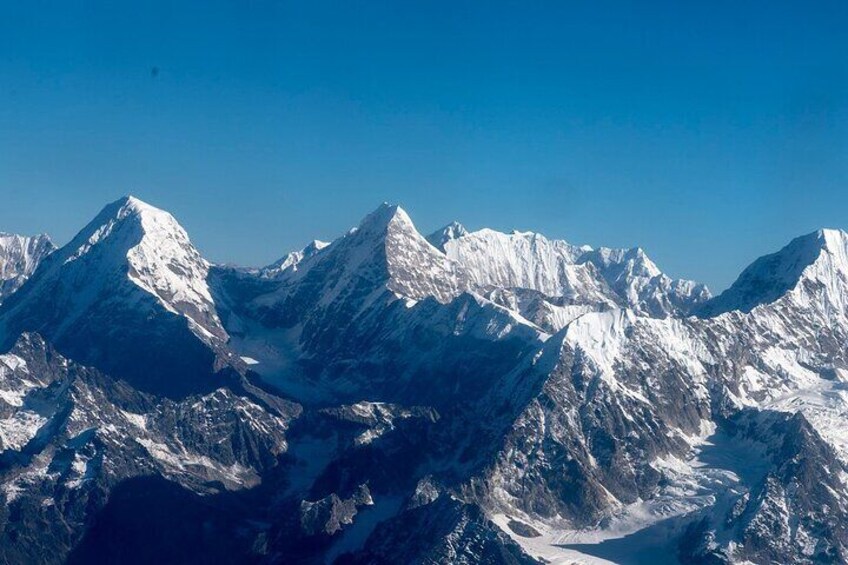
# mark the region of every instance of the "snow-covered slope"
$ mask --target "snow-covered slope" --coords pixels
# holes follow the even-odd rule
[[[444,242],[446,255],[468,269],[477,285],[489,285],[506,288],[524,288],[536,290],[550,296],[571,296],[589,301],[613,301],[612,293],[582,265],[577,265],[577,260],[586,251],[562,241],[550,240],[538,234],[527,232],[515,232],[507,234],[488,229],[484,229]]]
[[[221,338],[223,334],[206,280],[209,265],[191,243],[187,234],[172,215],[130,196],[115,203],[118,207],[113,216],[108,218],[66,262],[78,260],[80,256],[88,254],[93,246],[100,244],[122,247],[129,242],[133,242],[126,255],[129,279],[138,286],[157,297],[162,305],[172,312],[180,314],[190,320],[192,329],[204,338],[216,337]]]
[[[56,248],[48,236],[44,234],[30,237],[0,232],[0,303],[19,288],[34,272],[43,259],[53,252]]]
[[[441,242],[446,255],[467,269],[476,287],[514,288],[535,290],[551,298],[556,298],[571,304],[592,304],[599,310],[615,306],[626,306],[640,313],[658,317],[688,313],[695,305],[709,298],[709,291],[702,285],[690,281],[674,280],[663,274],[641,249],[620,249],[600,248],[596,250],[586,246],[575,246],[563,241],[550,240],[539,234],[530,232],[515,232],[507,234],[488,229],[470,233],[454,231],[444,235],[433,234]]]
[[[237,349],[243,335],[249,339],[247,327],[255,327],[254,335],[284,331],[291,335],[265,340],[256,348],[247,347],[243,354],[263,361],[257,370],[282,363],[278,350],[290,347],[281,341],[294,339],[293,353],[285,353],[290,358],[304,353],[317,354],[319,349],[335,348],[343,341],[352,341],[353,334],[362,330],[364,320],[378,316],[395,301],[402,300],[409,304],[428,298],[445,304],[459,295],[468,285],[464,271],[427,242],[415,229],[407,214],[400,207],[384,204],[370,214],[356,227],[318,252],[298,261],[296,269],[289,269],[272,278],[262,277],[257,281],[244,274],[223,272],[218,286],[226,300],[228,327],[236,338]],[[256,328],[257,320],[265,329]]]
[[[260,276],[268,278],[274,278],[279,277],[290,271],[296,271],[300,262],[314,255],[329,245],[329,243],[315,240],[301,250],[290,252],[277,261],[259,270]]]
[[[466,235],[470,232],[466,229],[463,225],[455,221],[434,232],[426,237],[427,241],[431,243],[431,245],[444,252],[446,244],[450,241]]]
[[[578,262],[593,264],[610,287],[623,299],[626,306],[639,312],[654,317],[665,317],[671,315],[685,315],[712,296],[705,285],[689,280],[672,278],[663,273],[659,269],[641,248],[615,249],[602,247],[583,254]]]
[[[441,302],[448,302],[459,294],[466,287],[465,274],[459,266],[447,259],[419,234],[406,212],[398,206],[384,204],[365,218],[358,227],[332,245],[325,256],[325,261],[334,260],[339,263],[340,277],[328,294],[333,297],[340,285],[349,285],[356,279],[362,280],[363,276],[376,276],[368,283],[383,286],[400,297],[415,300],[431,297]],[[312,269],[314,262],[305,268]]]
[[[144,388],[143,382],[156,383],[155,388],[181,389],[180,382],[201,379],[201,375],[212,371],[216,356],[215,351],[227,338],[219,320],[206,279],[209,266],[192,245],[186,233],[171,215],[130,196],[107,205],[70,243],[51,254],[23,287],[0,306],[0,340],[8,346],[23,331],[38,331],[65,353],[85,363],[133,380],[137,386]]]
[[[415,300],[431,297],[442,302],[450,301],[466,287],[465,274],[459,266],[442,255],[418,233],[406,212],[398,206],[383,204],[347,234],[323,248],[321,253],[314,253],[298,263],[299,268],[283,280],[291,286],[310,286],[310,292],[320,296],[319,303],[326,304],[346,300],[350,297],[364,298],[376,291],[388,290],[399,297]]]
[[[749,312],[758,306],[772,303],[788,295],[801,306],[825,307],[836,313],[845,311],[848,300],[845,295],[848,278],[848,234],[843,230],[823,229],[795,239],[777,253],[764,256],[746,268],[732,286],[699,309],[702,316],[711,316],[735,310]],[[810,302],[816,297],[824,301],[819,305]]]
[[[40,292],[52,292],[72,281],[75,285],[73,298],[62,313],[61,328],[72,326],[76,318],[98,302],[125,287],[128,281],[154,298],[162,307],[189,320],[191,328],[205,339],[223,336],[206,281],[209,266],[192,245],[185,231],[170,214],[129,196],[108,205],[69,243],[56,252],[33,279],[25,295],[12,306],[13,310],[26,309],[31,303],[46,299]]]

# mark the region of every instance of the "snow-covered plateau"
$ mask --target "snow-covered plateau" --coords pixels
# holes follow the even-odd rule
[[[847,563],[848,544],[848,234],[840,230],[815,231],[752,263],[729,289],[714,298],[704,284],[668,277],[642,250],[574,245],[530,232],[470,231],[456,221],[425,237],[399,206],[384,204],[329,244],[317,240],[265,267],[219,266],[203,258],[174,216],[130,196],[109,204],[67,244],[57,249],[48,238],[0,234],[0,557],[2,563],[626,563]]]

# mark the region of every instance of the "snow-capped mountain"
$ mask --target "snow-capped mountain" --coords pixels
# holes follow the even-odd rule
[[[330,244],[318,240],[314,240],[301,250],[291,252],[272,264],[260,269],[261,276],[269,278],[279,277],[290,271],[296,271],[300,263],[304,260],[314,255]]]
[[[37,331],[64,353],[82,362],[136,382],[140,386],[161,387],[175,391],[210,387],[202,381],[214,372],[215,356],[209,348],[226,340],[206,281],[209,266],[192,245],[186,233],[171,215],[130,196],[108,205],[66,245],[49,255],[21,288],[0,306],[0,341],[9,346],[23,331]],[[142,357],[160,368],[152,375],[139,361]]]
[[[333,397],[337,401],[356,400],[351,395],[370,393],[373,399],[397,400],[415,395],[406,387],[425,387],[423,373],[440,372],[428,355],[421,356],[413,332],[432,340],[428,347],[447,349],[440,368],[445,378],[451,374],[447,359],[455,357],[460,362],[461,345],[448,346],[451,341],[480,338],[484,344],[514,342],[519,349],[531,347],[540,339],[541,331],[518,315],[478,295],[467,293],[470,285],[466,271],[426,241],[415,228],[405,210],[385,203],[365,218],[357,227],[298,264],[298,268],[271,279],[258,280],[235,270],[217,272],[215,287],[224,298],[219,305],[234,349],[242,356],[257,360],[254,370],[300,400]],[[388,359],[393,349],[407,349],[408,368],[400,371]],[[513,352],[511,344],[502,351]],[[493,351],[490,362],[498,355]]]
[[[848,278],[848,234],[841,230],[823,229],[795,239],[778,252],[762,257],[747,267],[729,289],[700,308],[701,315],[709,316],[736,310],[749,312],[758,306],[770,304],[782,299],[793,302],[800,308],[825,308],[835,315],[845,314],[848,298],[845,294]]]
[[[711,294],[705,285],[690,280],[673,279],[660,271],[641,248],[623,249],[601,248],[584,253],[579,260],[581,263],[594,265],[607,283],[624,301],[626,306],[638,312],[654,317],[665,317],[671,315],[686,315],[701,303],[710,298]]]
[[[378,288],[384,287],[399,297],[415,300],[420,300],[430,297],[444,303],[456,297],[466,286],[465,273],[454,263],[446,259],[439,253],[418,233],[406,212],[398,206],[384,204],[364,219],[360,225],[334,244],[325,255],[325,261],[309,264],[303,271],[302,278],[308,278],[317,265],[333,262],[333,272],[339,272],[338,282],[349,285],[352,279],[374,277],[366,282]],[[346,294],[346,290],[336,285],[330,288],[328,294],[331,299],[340,294]]]
[[[488,229],[469,233],[456,224],[430,235],[431,240],[438,241],[447,256],[467,269],[473,282],[478,289],[486,288],[532,290],[545,297],[551,310],[564,305],[591,306],[595,311],[616,307],[627,307],[639,313],[657,317],[686,314],[711,296],[704,285],[684,280],[675,280],[662,273],[640,248],[618,249],[577,246],[558,240],[550,240],[540,234],[529,232],[514,232],[507,234]]]
[[[44,234],[30,237],[0,232],[0,303],[19,288],[33,273],[42,260],[56,249],[49,236]]]
[[[466,229],[463,225],[455,221],[428,235],[426,239],[435,247],[444,252],[446,243],[450,241],[466,235],[470,232]]]
[[[416,300],[432,297],[441,302],[447,302],[456,297],[466,287],[465,274],[460,267],[442,255],[418,233],[406,212],[397,206],[384,204],[365,218],[356,228],[332,243],[321,247],[321,252],[303,253],[299,260],[296,254],[290,263],[299,267],[292,269],[288,277],[283,276],[280,294],[284,294],[291,289],[311,295],[305,299],[308,307],[327,307],[334,304],[359,302],[363,304],[374,299],[375,295],[388,291],[398,297]]]
[[[109,205],[69,243],[26,272],[26,281],[0,305],[0,334],[8,352],[0,357],[0,558],[12,562],[349,563],[835,563],[848,561],[848,395],[848,233],[828,229],[799,238],[777,253],[755,261],[731,288],[712,300],[704,285],[668,277],[641,250],[580,247],[528,232],[473,231],[454,223],[425,238],[398,206],[383,205],[329,245],[317,241],[262,270],[217,266],[203,259],[173,216],[129,196]]]
[[[675,551],[681,562],[843,562],[846,558],[844,471],[848,444],[842,429],[848,408],[843,392],[846,365],[845,280],[840,274],[844,239],[840,232],[821,232],[796,241],[776,255],[754,262],[728,292],[703,308],[729,304],[727,297],[744,296],[737,308],[708,318],[652,319],[624,311],[585,314],[572,322],[545,348],[555,348],[556,368],[522,374],[523,380],[541,378],[542,385],[508,434],[509,442],[485,483],[493,486],[487,497],[505,526],[504,515],[522,513],[539,535],[528,541],[515,534],[529,552],[547,559],[584,559],[585,553],[615,562],[635,552]],[[562,458],[569,462],[567,479],[563,478]],[[752,289],[764,291],[754,301]],[[778,299],[771,290],[784,288]]]

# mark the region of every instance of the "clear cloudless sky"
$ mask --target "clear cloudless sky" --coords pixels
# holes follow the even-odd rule
[[[28,1],[0,5],[0,230],[24,233],[47,232],[63,244],[107,202],[129,192],[176,215],[203,253],[213,261],[262,265],[314,238],[337,237],[383,201],[401,203],[424,233],[457,218],[471,228],[522,229],[589,245],[641,246],[671,275],[701,280],[721,291],[749,261],[819,227],[848,227],[848,2],[714,1],[665,2],[584,1],[449,2],[343,1],[63,2]]]

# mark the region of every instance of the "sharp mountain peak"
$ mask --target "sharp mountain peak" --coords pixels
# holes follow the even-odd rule
[[[777,252],[765,255],[757,259],[744,269],[731,287],[703,305],[699,312],[701,316],[709,317],[736,310],[748,312],[759,306],[773,303],[791,291],[800,287],[802,281],[818,282],[828,289],[832,282],[848,275],[848,233],[839,229],[819,229],[794,239]]]

